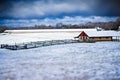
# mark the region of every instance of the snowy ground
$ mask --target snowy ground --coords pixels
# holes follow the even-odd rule
[[[28,30],[7,30],[3,33],[0,34],[0,44],[14,44],[12,45],[16,44],[30,42],[42,41],[53,40],[58,40],[71,39],[75,39],[73,38],[77,36],[83,31],[92,31],[93,34],[95,30],[96,32],[96,29],[92,28],[94,29],[44,29]]]
[[[98,42],[96,43],[76,43],[72,44],[58,45],[43,47],[32,49],[23,50],[13,51],[4,49],[0,49],[0,80],[120,80],[120,42]]]
[[[96,31],[96,29],[92,28],[94,29],[43,29],[29,30],[6,30],[4,33],[0,34],[0,44],[12,44],[19,43],[32,42],[39,41],[52,40],[56,40],[71,39],[75,39],[73,38],[77,36],[83,31]]]
[[[52,40],[56,40],[71,39],[75,39],[73,38],[77,36],[81,33],[79,32],[71,32],[73,33],[69,32],[52,32],[54,33],[50,32],[46,32],[48,33],[32,33],[18,34],[5,34],[7,35],[0,34],[0,44],[4,44],[2,43],[7,44],[12,44],[19,43],[30,42],[39,41]]]

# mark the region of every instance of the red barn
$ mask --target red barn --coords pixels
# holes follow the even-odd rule
[[[77,40],[84,41],[112,41],[114,36],[115,40],[116,39],[120,40],[120,34],[118,32],[114,31],[83,31],[76,37],[74,37],[79,39]]]

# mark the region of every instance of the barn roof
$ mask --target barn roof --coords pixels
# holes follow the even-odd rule
[[[120,33],[116,31],[83,31],[90,37],[109,37],[120,36]]]

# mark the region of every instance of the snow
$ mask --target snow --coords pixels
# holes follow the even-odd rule
[[[0,49],[0,80],[119,80],[120,78],[120,53],[119,55],[120,49],[120,42],[98,42],[94,43],[78,43],[70,44],[58,45],[43,47],[31,49],[13,51],[5,49]],[[69,29],[68,32],[65,28],[65,30],[59,30],[53,31],[48,30],[44,30],[39,32],[39,30],[34,32],[30,31],[24,33],[24,29],[21,34],[20,32],[19,34],[14,32],[13,30],[11,34],[7,33],[4,33],[0,34],[0,44],[11,44],[29,42],[39,41],[54,40],[73,39],[73,38],[81,33],[81,30],[73,30]],[[95,30],[94,30],[90,33],[95,32]],[[102,35],[105,32],[103,31]]]
[[[35,33],[48,32],[53,32],[51,33],[56,32],[75,32],[88,31],[96,31],[96,29],[94,28],[90,28],[92,29],[38,29],[24,30],[6,30],[5,33]]]
[[[32,49],[22,50],[13,51],[4,49],[0,49],[0,80],[120,80],[120,42],[99,42],[95,43],[78,43],[61,45],[57,45],[44,47],[36,48]]]
[[[0,34],[0,44],[10,44],[8,45],[14,44],[12,45],[16,44],[30,42],[43,41],[54,40],[58,40],[71,39],[75,39],[73,38],[77,36],[83,31],[85,31],[90,37],[97,36],[97,37],[100,36],[106,36],[104,37],[109,36],[120,36],[120,33],[115,31],[96,31],[96,29],[44,29],[40,30],[6,30],[5,33]]]
[[[120,36],[120,33],[116,31],[109,30],[107,31],[85,31],[86,34],[90,37],[105,37],[110,36],[111,37]]]
[[[4,33],[0,34],[0,44],[7,44],[12,45],[21,43],[32,42],[41,41],[56,40],[73,39],[75,39],[73,38],[81,33],[81,31],[85,30],[83,31],[90,31],[88,30],[93,31],[97,30],[95,29],[37,29],[35,30],[6,30]]]
[[[4,44],[2,43],[7,44],[11,44],[20,43],[31,42],[40,41],[55,40],[71,39],[74,39],[75,36],[81,33],[79,32],[71,32],[73,33],[69,32],[55,32],[57,33],[53,32],[55,33],[49,32],[45,33],[33,33],[19,34],[12,34],[0,35],[0,44]]]

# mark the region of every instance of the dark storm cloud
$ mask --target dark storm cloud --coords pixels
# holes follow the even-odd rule
[[[1,0],[0,3],[0,17],[4,17],[2,18],[7,17],[8,17],[8,15],[12,9],[12,4],[13,6],[12,2],[14,1],[6,0]],[[12,16],[11,15],[11,17],[12,17]]]
[[[2,0],[4,1],[0,1],[0,17],[1,19],[6,18],[37,18],[53,16],[62,16],[77,15],[75,14],[82,16],[120,16],[120,7],[119,3],[120,5],[120,0]]]
[[[119,10],[120,6],[120,0],[98,0],[97,4],[96,2],[96,7],[94,9],[93,13],[95,14],[107,16],[120,16],[120,8]],[[97,14],[97,12],[98,12],[98,13]]]

